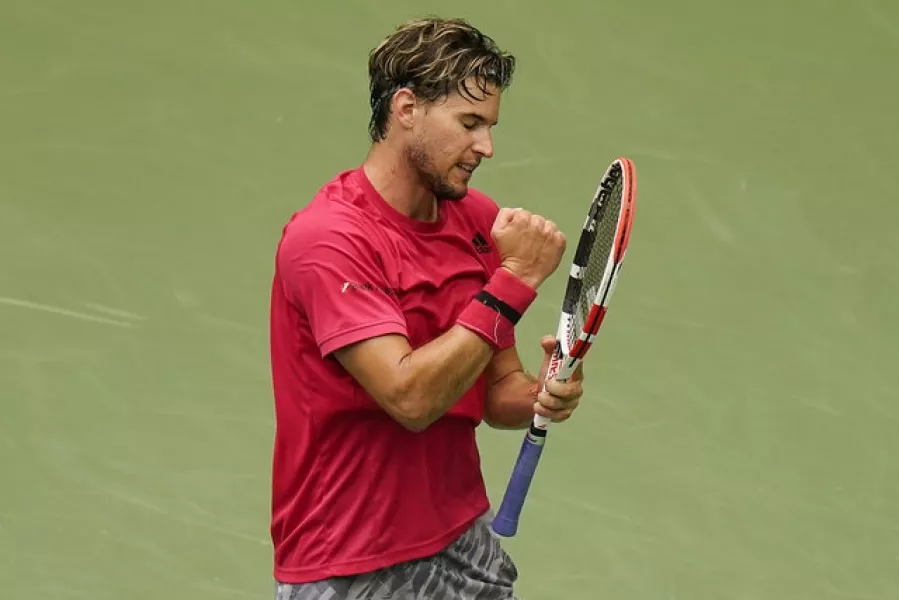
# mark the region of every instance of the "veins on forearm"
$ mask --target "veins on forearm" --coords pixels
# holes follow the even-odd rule
[[[518,369],[507,373],[493,382],[490,388],[487,411],[488,421],[493,427],[505,429],[511,428],[516,429],[526,427],[533,415],[533,406],[538,390],[538,378],[522,369]]]

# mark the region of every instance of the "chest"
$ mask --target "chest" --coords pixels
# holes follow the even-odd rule
[[[397,298],[406,320],[410,341],[416,348],[440,335],[452,327],[458,315],[487,281],[499,264],[499,257],[488,234],[472,230],[463,229],[459,231],[426,235],[397,232],[390,237],[393,268],[389,270],[391,283],[398,293]]]

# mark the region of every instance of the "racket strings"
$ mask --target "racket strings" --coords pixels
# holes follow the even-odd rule
[[[574,337],[570,342],[574,342],[585,327],[587,318],[595,301],[602,300],[596,296],[604,292],[599,288],[603,283],[604,273],[615,244],[623,193],[623,178],[618,178],[613,185],[602,214],[596,224],[596,229],[590,256],[584,270],[582,284],[577,304],[577,308],[574,318],[575,323],[569,335]]]

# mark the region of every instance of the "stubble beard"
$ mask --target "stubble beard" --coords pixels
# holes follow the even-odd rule
[[[448,200],[455,201],[460,200],[466,196],[467,190],[454,187],[445,176],[438,173],[433,161],[422,143],[418,142],[407,147],[407,159],[427,189],[433,193],[437,200]]]

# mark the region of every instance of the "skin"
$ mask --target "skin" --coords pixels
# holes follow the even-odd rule
[[[483,339],[459,325],[438,338],[413,352],[403,336],[384,336],[366,340],[337,351],[335,356],[385,410],[407,428],[420,431],[444,414],[482,373],[486,373],[489,386],[485,408],[485,421],[492,427],[515,430],[529,426],[535,412],[558,422],[566,421],[577,407],[583,393],[581,369],[567,382],[548,381],[545,392],[540,388],[555,342],[554,336],[544,336],[540,343],[545,357],[538,378],[525,371],[515,346],[495,354]],[[499,120],[501,93],[493,87],[490,94],[475,99],[455,93],[434,103],[423,102],[407,89],[401,89],[393,95],[386,139],[373,144],[362,167],[376,189],[397,211],[421,221],[436,221],[440,200],[454,201],[465,197],[472,174],[484,159],[494,156],[491,130]],[[552,222],[520,209],[502,209],[491,233],[497,241],[518,239],[518,244],[504,256],[503,266],[535,289],[553,272],[564,250],[564,238]]]
[[[409,89],[401,89],[394,95],[387,138],[373,145],[364,164],[365,171],[376,188],[397,210],[413,218],[430,222],[437,218],[438,199],[458,200],[466,195],[471,176],[483,159],[493,157],[494,151],[491,129],[498,123],[501,99],[500,91],[491,86],[489,95],[475,101],[456,93],[430,104],[417,99]]]

